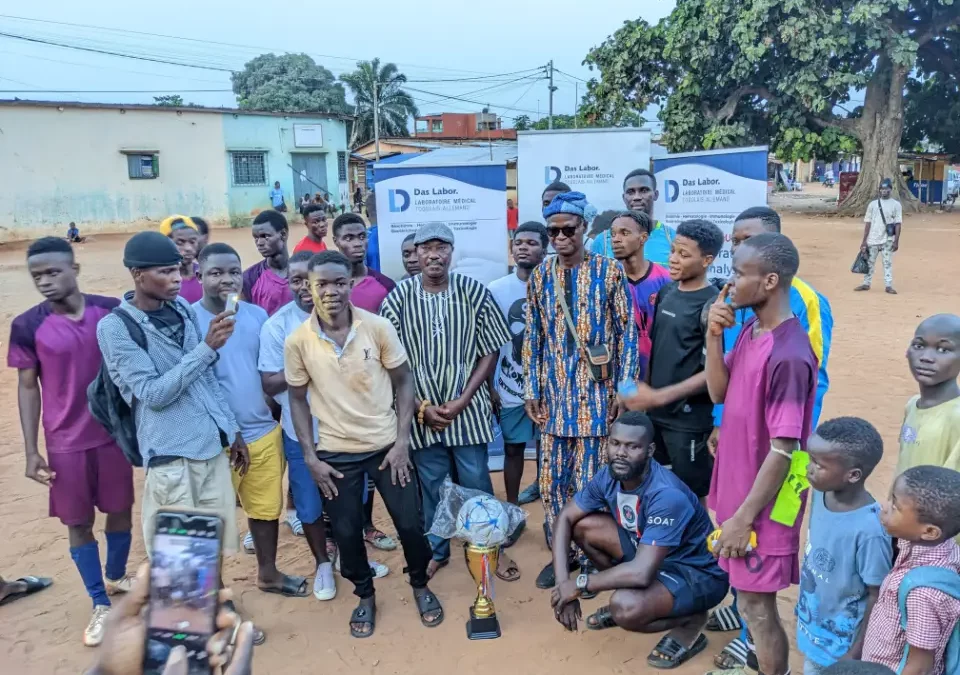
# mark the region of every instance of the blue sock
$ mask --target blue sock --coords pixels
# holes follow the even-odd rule
[[[88,593],[92,599],[94,606],[101,605],[110,605],[103,579],[99,555],[98,544],[94,541],[78,547],[71,547],[70,552],[72,558],[76,565]]]
[[[120,580],[126,574],[126,570],[132,539],[130,530],[123,532],[105,532],[107,544],[106,566],[105,568],[106,576],[109,580],[114,581]]]

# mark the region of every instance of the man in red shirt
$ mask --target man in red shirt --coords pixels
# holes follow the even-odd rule
[[[512,238],[514,233],[518,227],[518,211],[512,199],[507,199],[507,224],[509,236]]]
[[[293,248],[295,253],[304,250],[317,253],[328,250],[324,240],[328,231],[327,215],[324,206],[320,204],[310,204],[303,209],[303,215],[308,234]]]

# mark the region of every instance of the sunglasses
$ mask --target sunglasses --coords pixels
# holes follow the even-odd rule
[[[566,238],[571,239],[575,236],[579,226],[563,226],[561,227],[548,227],[547,229],[548,235],[550,239],[556,239],[562,233]]]

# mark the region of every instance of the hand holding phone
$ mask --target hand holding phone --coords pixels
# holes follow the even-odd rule
[[[147,636],[143,661],[143,675],[161,675],[173,649],[181,645],[186,649],[187,675],[210,675],[206,643],[216,630],[223,530],[222,521],[217,515],[199,512],[165,510],[157,513],[154,537],[147,619]]]

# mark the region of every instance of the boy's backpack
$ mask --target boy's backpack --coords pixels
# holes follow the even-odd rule
[[[898,602],[901,618],[901,627],[905,632],[907,625],[907,610],[906,603],[909,592],[915,588],[924,587],[934,588],[960,601],[960,574],[952,570],[940,567],[930,566],[922,566],[909,570],[901,582],[898,592]],[[944,653],[944,675],[960,675],[960,620],[954,626],[953,631],[947,643]],[[907,644],[902,659],[897,669],[898,674],[902,672],[907,660],[909,649]]]
[[[92,415],[108,432],[120,448],[132,466],[143,467],[143,459],[139,449],[134,411],[135,399],[128,405],[110,376],[106,364],[102,362],[98,374],[87,388],[88,406]],[[146,336],[142,328],[128,312],[119,307],[115,307],[110,311],[121,320],[133,341],[142,349],[147,350]]]

